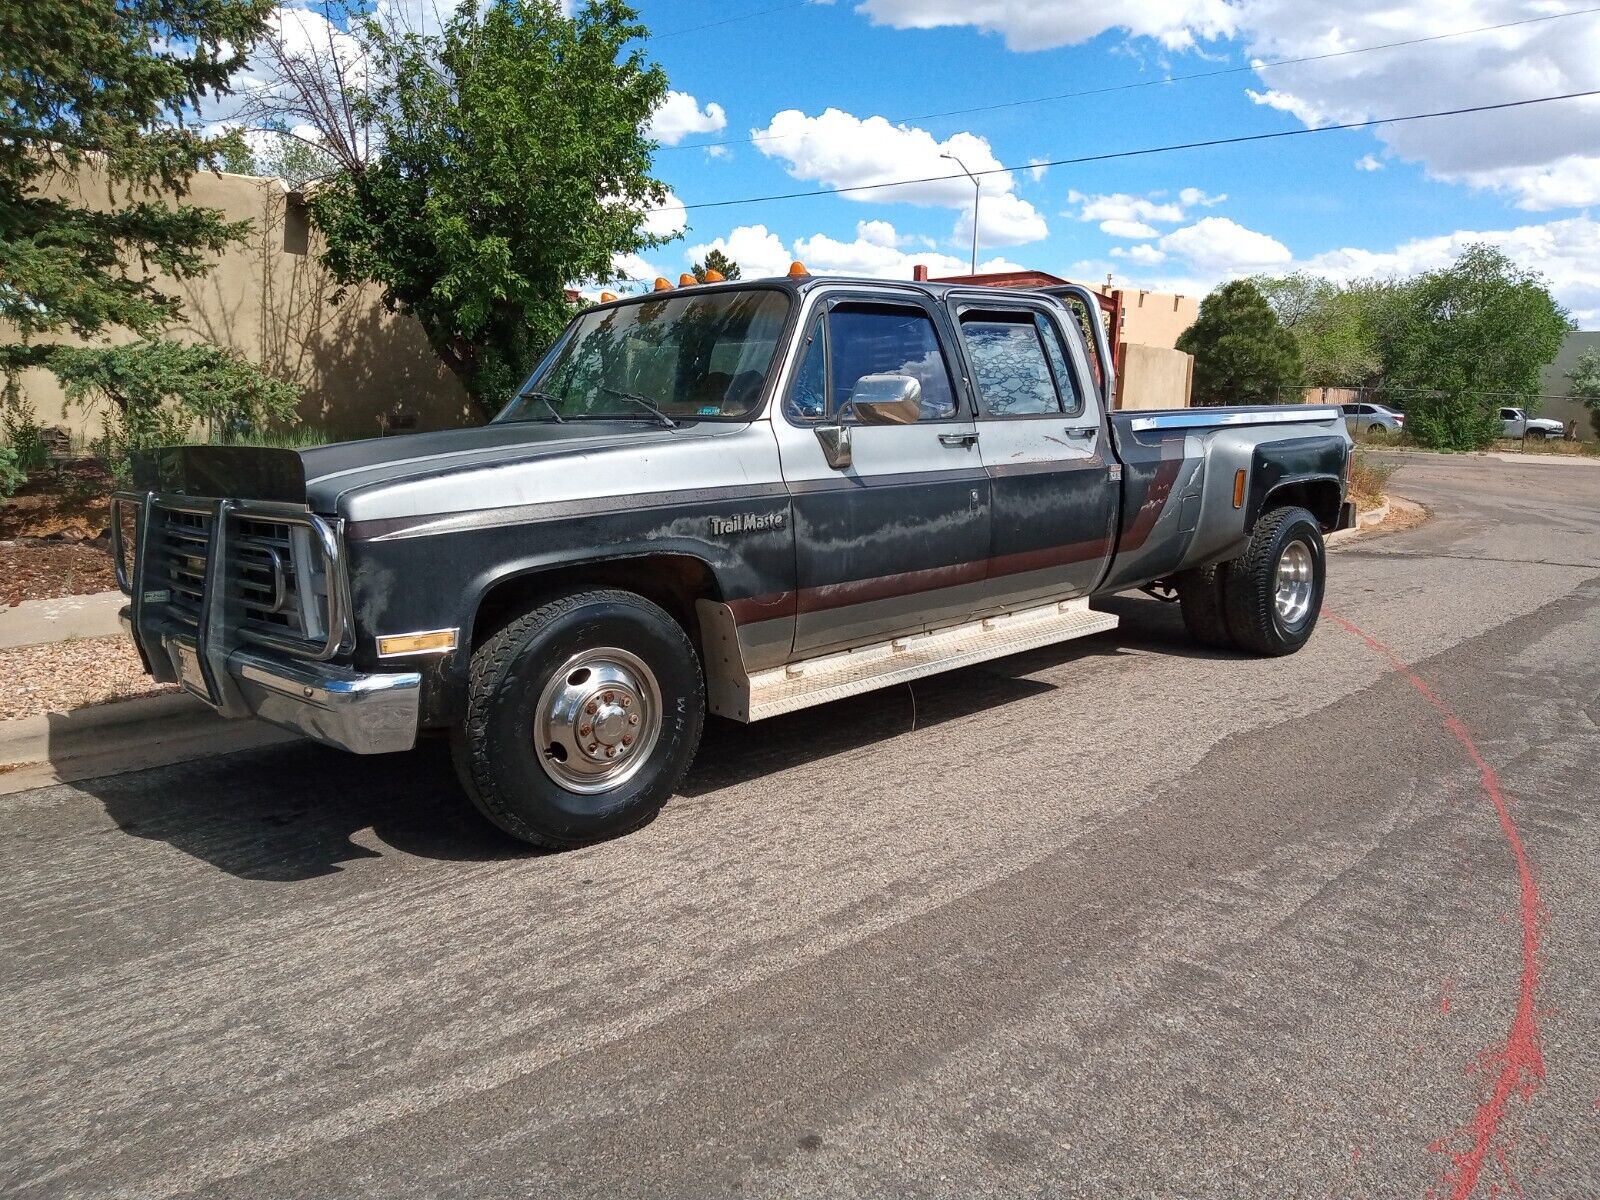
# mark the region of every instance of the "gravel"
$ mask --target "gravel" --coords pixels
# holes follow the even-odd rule
[[[174,689],[158,683],[145,674],[135,649],[124,637],[114,636],[44,644],[0,651],[0,720],[13,720],[50,712],[60,712]]]

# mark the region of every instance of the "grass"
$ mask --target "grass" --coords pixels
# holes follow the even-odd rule
[[[1497,452],[1562,455],[1580,457],[1600,457],[1600,443],[1593,442],[1558,440],[1528,440],[1501,438],[1490,444],[1485,450]],[[1356,446],[1374,450],[1428,450],[1403,435],[1396,436],[1382,433],[1374,434],[1361,433],[1353,435]],[[1440,453],[1470,453],[1462,451],[1429,451]]]
[[[300,449],[324,445],[332,440],[326,432],[315,428],[302,426],[280,431],[256,431],[213,438],[211,444],[286,449]]]
[[[1397,468],[1376,463],[1358,449],[1355,453],[1352,465],[1349,494],[1360,510],[1372,509],[1381,504],[1385,497],[1385,486]]]

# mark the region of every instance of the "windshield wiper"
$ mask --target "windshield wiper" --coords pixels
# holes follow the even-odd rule
[[[518,392],[514,399],[518,401],[526,399],[533,399],[542,403],[556,422],[561,423],[565,422],[558,409],[557,402],[564,402],[562,398],[537,389],[532,389]]]
[[[602,384],[596,384],[598,390],[641,407],[668,429],[678,428],[678,423],[668,415],[654,402],[640,394],[618,390]]]

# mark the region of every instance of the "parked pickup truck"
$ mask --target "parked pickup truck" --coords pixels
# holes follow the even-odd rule
[[[813,277],[798,268],[789,277],[660,291],[583,310],[504,410],[485,426],[296,450],[183,446],[139,458],[136,490],[117,496],[113,539],[130,632],[153,676],[179,683],[226,716],[254,716],[357,753],[406,751],[423,731],[448,731],[464,788],[488,819],[527,842],[565,848],[631,831],[656,815],[689,767],[707,712],[747,722],[1114,627],[1117,617],[1090,607],[1091,598],[1138,587],[1180,603],[1188,631],[1203,643],[1277,656],[1298,650],[1316,626],[1326,576],[1323,533],[1352,523],[1345,495],[1351,443],[1337,406],[1108,412],[1115,385],[1093,295],[1075,287],[1043,292]]]

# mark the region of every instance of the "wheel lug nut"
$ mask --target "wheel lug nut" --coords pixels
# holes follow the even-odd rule
[[[637,714],[634,714],[629,716],[628,722],[630,726],[637,726],[639,723],[639,718]]]
[[[598,752],[598,744],[590,744],[587,748],[589,753],[593,754]]]
[[[617,751],[615,746],[608,746],[606,749],[606,756],[609,758],[615,757]]]
[[[621,700],[622,707],[626,708],[631,706],[632,700],[631,696],[624,694]]]
[[[603,694],[602,698],[605,704],[610,704],[614,702],[614,693],[609,691]]]
[[[588,714],[592,715],[596,713],[598,709],[598,704],[592,700],[585,706],[585,710]]]
[[[580,727],[578,732],[579,732],[580,737],[588,738],[592,732],[592,726],[586,724]]]
[[[631,745],[633,741],[632,735],[624,735],[621,740],[622,745],[626,747]]]

